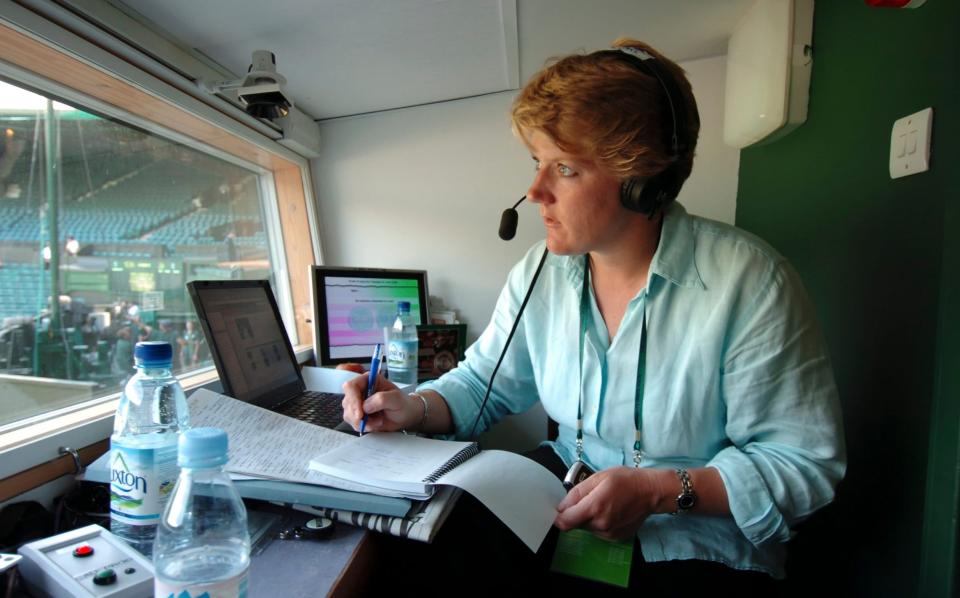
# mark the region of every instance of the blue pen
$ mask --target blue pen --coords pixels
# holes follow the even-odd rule
[[[377,343],[375,347],[371,362],[369,373],[368,384],[366,395],[367,400],[374,393],[381,360],[381,344]],[[365,414],[361,421],[359,432],[362,436],[365,432],[365,428],[367,420],[367,416]]]

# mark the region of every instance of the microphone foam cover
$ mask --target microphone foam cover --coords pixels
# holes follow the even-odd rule
[[[512,208],[508,208],[502,213],[500,226],[499,229],[499,236],[502,240],[509,241],[515,237],[518,221],[518,213],[516,209]]]

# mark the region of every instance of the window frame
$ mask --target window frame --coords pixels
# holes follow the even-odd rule
[[[10,6],[0,16],[0,71],[10,80],[66,100],[261,173],[262,198],[270,223],[270,255],[279,262],[272,265],[277,295],[300,360],[308,359],[312,335],[309,276],[309,266],[322,261],[316,214],[308,160],[239,121],[125,61],[115,55],[18,6]],[[82,448],[109,437],[119,393],[52,412],[46,417],[32,418],[26,425],[6,425],[0,433],[0,496],[7,479],[27,469],[61,457],[59,447]],[[214,368],[204,368],[181,378],[187,391],[216,379]],[[272,185],[265,183],[265,177],[272,177]]]

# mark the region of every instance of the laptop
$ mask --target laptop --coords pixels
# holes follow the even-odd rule
[[[306,422],[329,428],[351,429],[342,419],[342,394],[317,392],[307,390],[269,282],[265,280],[220,280],[216,281],[192,281],[186,285],[192,300],[225,394],[242,401]]]

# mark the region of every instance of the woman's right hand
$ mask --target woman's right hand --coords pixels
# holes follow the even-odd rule
[[[344,412],[343,419],[358,431],[363,415],[367,415],[366,431],[386,432],[412,428],[422,421],[423,406],[420,400],[411,400],[408,394],[400,390],[388,380],[378,375],[376,380],[375,393],[365,400],[368,380],[368,374],[362,374],[351,379],[343,384],[344,398],[342,402]]]

